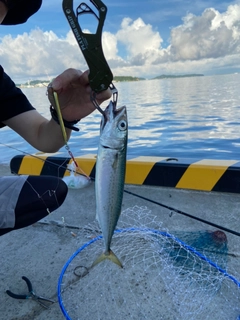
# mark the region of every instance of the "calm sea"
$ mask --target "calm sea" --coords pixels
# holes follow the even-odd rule
[[[212,159],[231,159],[236,160],[240,159],[240,92],[239,88],[240,74],[170,79],[140,81],[136,82],[116,83],[119,94],[118,106],[127,105],[129,127],[128,158],[140,156],[157,156],[181,158]],[[101,115],[96,111],[79,123],[80,133],[73,132],[69,145],[74,156],[97,153]],[[33,153],[37,151],[9,128],[0,129],[0,149],[1,153],[0,162],[5,163],[9,162],[13,156],[26,152]],[[50,119],[48,102],[45,88],[24,88],[24,92],[39,112]],[[61,151],[63,156],[69,156],[63,147]]]

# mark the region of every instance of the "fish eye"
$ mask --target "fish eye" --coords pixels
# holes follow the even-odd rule
[[[118,125],[118,129],[122,131],[125,130],[126,130],[127,124],[125,120],[120,120],[122,121],[119,121]]]

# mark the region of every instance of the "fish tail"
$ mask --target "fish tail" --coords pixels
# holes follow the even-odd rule
[[[118,258],[114,253],[112,250],[108,250],[110,251],[107,251],[103,253],[93,262],[92,267],[96,266],[97,264],[106,259],[108,259],[115,263],[116,264],[120,267],[123,268],[123,266],[119,259]]]

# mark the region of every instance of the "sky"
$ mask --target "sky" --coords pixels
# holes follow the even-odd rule
[[[204,0],[170,0],[166,1],[160,0],[131,0],[104,0],[108,10],[103,29],[102,39],[103,51],[114,76],[128,76],[141,77],[149,79],[163,74],[201,74],[208,75],[240,72],[240,1]],[[68,68],[76,68],[83,71],[89,68],[78,46],[63,12],[61,0],[43,0],[42,8],[24,24],[15,26],[0,26],[0,62],[3,67],[16,83],[37,79],[51,79]],[[98,22],[93,16],[87,14],[80,17],[80,25],[84,31],[94,33]],[[74,1],[74,9],[83,1]],[[86,0],[85,3],[92,7],[92,2]]]

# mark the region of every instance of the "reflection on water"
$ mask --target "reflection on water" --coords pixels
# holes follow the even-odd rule
[[[116,83],[119,93],[119,106],[126,105],[128,110],[129,130],[128,159],[140,155],[151,156],[161,156],[183,158],[238,159],[240,143],[239,132],[240,98],[238,85],[240,78],[239,74],[230,75],[172,79],[152,80],[134,82]],[[78,125],[80,129],[79,133],[73,132],[70,142],[71,150],[75,156],[90,153],[96,153],[97,149],[101,116],[96,110],[92,115],[82,120]],[[46,117],[50,119],[49,106],[45,88],[27,88],[23,90],[37,110]],[[15,147],[25,152],[32,153],[36,151],[9,129],[0,130],[1,142]],[[2,153],[1,162],[8,162],[18,152],[0,144]],[[67,154],[63,147],[62,151]]]

